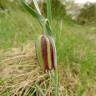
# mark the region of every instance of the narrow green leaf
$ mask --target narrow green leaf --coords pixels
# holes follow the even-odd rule
[[[33,2],[36,8],[37,12],[41,15],[41,13],[38,5],[37,0],[33,0]]]
[[[41,95],[41,96],[45,96],[44,92],[43,91],[40,86],[36,84],[36,87]]]
[[[49,22],[47,20],[46,24],[46,28],[47,34],[51,36],[52,34],[51,28]]]
[[[47,17],[49,21],[49,24],[51,22],[52,18],[51,5],[51,0],[47,0]]]
[[[43,25],[45,18],[41,15],[35,10],[30,7],[24,0],[21,0],[21,3],[24,8],[33,16],[38,19],[39,23],[43,26]]]
[[[46,31],[46,34],[51,36],[52,34],[50,25],[48,19],[46,19],[44,20],[43,29],[45,33]]]
[[[51,29],[48,19],[44,19],[46,18],[39,13],[38,12],[39,11],[39,7],[38,6],[37,1],[34,0],[35,7],[38,8],[36,10],[35,10],[29,6],[25,1],[26,0],[21,0],[21,3],[26,10],[33,16],[37,19],[38,19],[38,20],[44,31],[47,35],[51,35]],[[50,17],[52,16],[50,15],[49,15]],[[38,10],[38,11],[35,11],[37,10]],[[50,18],[50,20],[51,20],[51,19]]]
[[[52,85],[54,89],[54,91],[53,92],[54,96],[59,96],[59,82],[58,78],[59,80],[58,73],[57,69],[53,71],[52,70],[50,74],[51,76],[52,81]]]

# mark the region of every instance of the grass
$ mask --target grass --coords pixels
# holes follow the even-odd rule
[[[70,20],[66,17],[60,21],[54,20],[52,22],[52,26],[53,34],[56,41],[57,51],[58,57],[58,61],[60,85],[60,92],[63,94],[60,96],[95,96],[96,94],[96,43],[96,30],[95,25],[85,25],[83,26],[76,23]],[[34,49],[34,41],[35,35],[36,33],[41,34],[42,30],[36,19],[35,19],[22,9],[14,9],[10,8],[8,13],[0,13],[0,91],[3,87],[5,89],[1,91],[0,92],[1,96],[10,96],[10,86],[12,89],[12,85],[11,84],[13,79],[13,84],[16,90],[15,91],[15,92],[20,89],[17,88],[24,88],[29,89],[32,91],[28,92],[32,95],[33,89],[38,90],[38,88],[34,85],[36,84],[32,82],[33,81],[37,79],[31,74],[33,77],[25,77],[27,76],[26,72],[28,71],[33,72],[30,68],[34,68],[33,64],[35,63],[34,59],[31,59],[33,53],[30,52],[31,49]],[[46,86],[46,81],[44,76],[43,88],[47,90],[46,92],[51,92],[50,86],[49,85],[47,89]],[[23,81],[27,83],[27,85],[23,86]],[[39,76],[35,70],[35,69],[34,70],[35,72],[37,77]],[[5,75],[1,76],[3,71]],[[9,58],[9,62],[5,60]],[[33,87],[29,87],[30,83]],[[25,81],[24,77],[28,78]],[[17,68],[17,70],[13,69],[11,68]],[[10,69],[12,72],[12,74],[10,74]],[[29,42],[33,42],[30,45]],[[26,44],[29,44],[28,47],[26,47],[27,45]],[[22,57],[20,58],[16,58],[20,56]],[[23,76],[22,78],[22,74],[26,74]],[[11,78],[9,78],[5,76],[9,76]],[[12,60],[13,56],[15,59]],[[19,74],[21,77],[18,78]],[[35,78],[35,79],[31,79],[34,77]],[[40,75],[41,77],[44,75]],[[43,79],[39,79],[40,81]],[[42,85],[38,86],[41,87]],[[36,96],[36,94],[34,95],[33,96]],[[21,86],[18,85],[21,84]],[[38,91],[37,91],[37,95],[38,93]],[[27,53],[27,58],[26,56]],[[4,62],[6,63],[1,63]],[[10,64],[11,61],[11,66]],[[30,67],[26,67],[27,66],[28,66]],[[9,72],[8,74],[6,73]]]
[[[26,14],[22,11],[18,10],[14,10],[10,9],[9,12],[10,13],[1,13],[0,16],[0,38],[1,38],[0,42],[1,40],[0,44],[0,48],[9,48],[13,46],[17,46],[27,41],[28,40],[32,40],[34,39],[34,35],[36,31],[40,32],[41,29],[36,26],[40,25],[38,23],[34,23],[34,22],[38,22],[33,18],[31,18],[30,14],[29,17],[27,17],[28,15]],[[7,30],[7,35],[6,33]]]

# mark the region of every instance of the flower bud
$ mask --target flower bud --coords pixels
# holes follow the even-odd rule
[[[48,71],[56,68],[56,62],[57,64],[56,58],[57,60],[56,55],[56,50],[55,43],[53,38],[49,36],[41,35],[39,39],[37,46],[36,44],[37,49],[36,47],[37,51],[37,54],[38,60],[41,65],[44,65],[42,66],[45,72],[49,72]]]

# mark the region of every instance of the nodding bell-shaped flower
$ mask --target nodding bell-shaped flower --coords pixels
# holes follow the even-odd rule
[[[55,70],[57,65],[57,61],[55,60],[57,60],[56,55],[56,49],[54,40],[51,36],[41,35],[39,38],[38,42],[36,44],[37,54],[38,60],[40,64],[40,66],[41,64],[45,72],[49,72],[47,71],[54,69]]]

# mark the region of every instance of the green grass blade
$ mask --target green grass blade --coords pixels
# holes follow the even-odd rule
[[[25,9],[27,9],[28,12],[35,17],[38,17],[40,15],[38,13],[27,4],[28,3],[23,0],[20,1],[22,2],[20,2]]]
[[[51,22],[52,18],[51,5],[51,0],[47,0],[47,17],[49,21],[49,24]]]
[[[43,28],[44,32],[48,35],[51,35],[51,28],[48,20],[44,18],[41,14],[36,11],[37,9],[39,12],[39,8],[37,3],[38,2],[34,0],[34,5],[35,3],[36,10],[35,10],[28,5],[24,0],[21,0],[21,3],[26,10],[33,16],[37,19],[38,19],[39,22]]]
[[[57,68],[54,72],[53,70],[50,75],[51,75],[52,83],[52,87],[53,85],[54,91],[53,92],[54,96],[59,96],[59,81],[58,72]]]
[[[38,86],[37,84],[35,85],[37,89],[41,95],[41,96],[45,96],[44,92],[43,91],[40,86]]]
[[[48,20],[45,20],[45,24],[44,27],[45,25],[45,30],[46,34],[51,36],[52,34],[51,27]]]
[[[45,18],[36,11],[29,6],[24,0],[21,0],[21,3],[24,8],[33,16],[38,19],[39,23],[43,26],[43,25]]]
[[[41,15],[40,9],[38,5],[37,0],[33,0],[33,2],[36,8],[37,12]]]

